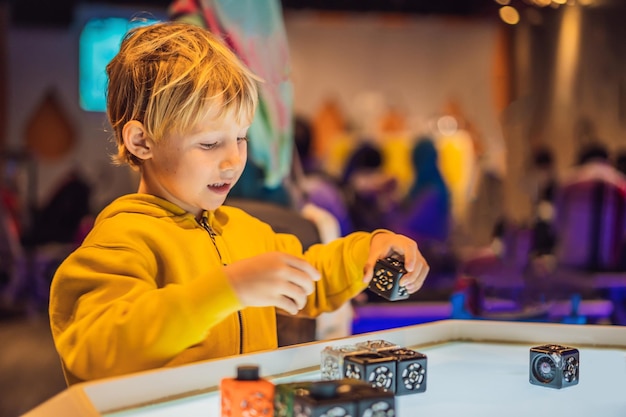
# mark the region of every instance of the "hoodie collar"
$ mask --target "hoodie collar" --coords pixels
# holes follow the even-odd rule
[[[189,228],[198,227],[198,222],[193,214],[188,212],[176,205],[162,198],[148,194],[134,193],[119,197],[113,202],[103,209],[96,219],[96,223],[123,213],[134,213],[148,215],[157,218],[168,218],[184,227]],[[206,216],[210,226],[218,234],[222,232],[223,226],[228,220],[227,214],[220,208],[216,210],[203,212],[203,216]]]

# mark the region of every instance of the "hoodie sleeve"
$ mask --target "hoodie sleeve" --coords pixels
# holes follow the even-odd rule
[[[315,317],[322,313],[335,310],[367,288],[367,284],[363,283],[364,268],[368,257],[371,239],[376,233],[386,233],[381,230],[372,233],[356,232],[326,244],[317,244],[310,247],[304,254],[304,258],[314,266],[321,274],[321,279],[316,284],[316,290],[309,296],[307,304],[299,314],[311,317]],[[292,240],[284,238],[284,245]]]

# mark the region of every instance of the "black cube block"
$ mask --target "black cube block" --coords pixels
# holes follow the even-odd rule
[[[368,286],[371,291],[391,301],[401,300],[409,298],[409,294],[405,287],[400,285],[399,282],[403,275],[407,272],[402,261],[392,257],[388,257],[383,259],[379,259],[376,263],[374,270],[373,277]]]
[[[349,379],[313,382],[305,389],[297,389],[293,392],[294,404],[293,417],[343,416],[366,417],[395,417],[395,398],[393,393],[372,386],[364,381]],[[287,388],[295,386],[291,384],[284,387]]]
[[[558,389],[578,384],[579,380],[579,352],[577,349],[554,344],[545,345],[534,347],[530,349],[530,383],[536,385],[544,386]]]
[[[308,389],[299,391],[294,393],[293,404],[293,417],[317,417],[340,416],[353,416],[357,415],[357,402],[350,396],[346,395],[342,395],[342,384],[337,380],[332,381],[321,381],[311,384]]]
[[[344,358],[344,377],[350,379],[365,381],[374,387],[393,392],[395,392],[396,364],[395,358],[376,352],[349,355]]]
[[[396,349],[383,351],[380,353],[393,357],[396,362],[395,395],[404,395],[423,392],[426,392],[427,370],[427,357],[426,355],[408,348],[400,348]]]
[[[395,395],[390,391],[386,391],[382,389],[373,387],[369,384],[363,381],[353,380],[349,385],[350,389],[348,395],[351,395],[357,406],[357,417],[395,417]],[[343,380],[346,381],[352,381],[350,380]]]

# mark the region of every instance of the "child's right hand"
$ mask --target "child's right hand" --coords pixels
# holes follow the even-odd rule
[[[226,273],[237,295],[244,306],[274,306],[294,315],[305,306],[308,295],[314,291],[314,282],[320,279],[320,273],[305,260],[285,253],[277,252],[268,253],[235,262],[225,267]]]

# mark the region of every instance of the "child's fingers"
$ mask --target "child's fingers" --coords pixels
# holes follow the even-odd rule
[[[423,262],[423,263],[420,262],[412,272],[408,272],[406,275],[401,278],[400,284],[406,288],[409,293],[414,293],[420,289],[423,285],[430,269],[427,263]]]
[[[288,265],[301,271],[307,275],[311,279],[314,281],[318,281],[320,278],[320,273],[309,263],[304,259],[289,255],[285,255],[285,261]]]
[[[404,236],[395,234],[380,234],[373,237],[373,242],[369,256],[364,268],[364,276],[363,281],[368,284],[372,278],[375,264],[378,259],[386,257],[399,255],[402,259],[407,272],[402,278],[400,284],[406,287],[407,291],[411,293],[415,292],[421,288],[425,280],[430,268],[421,253],[416,242]]]
[[[297,304],[294,300],[287,296],[281,296],[276,300],[275,307],[283,310],[288,313],[292,315],[296,315],[300,309],[298,308]]]
[[[289,267],[285,279],[294,285],[302,289],[305,297],[313,292],[315,288],[314,282],[320,280],[320,273],[307,262],[299,258],[294,257],[290,257],[286,262]]]
[[[363,272],[364,272],[363,281],[365,283],[369,283],[371,280],[373,276],[373,272],[376,261],[381,257],[374,255],[370,254],[370,256],[366,262]]]
[[[419,251],[417,244],[413,241],[401,235],[402,240],[402,244],[392,247],[393,251],[403,256],[404,268],[409,272],[413,272],[418,264],[426,262]]]

